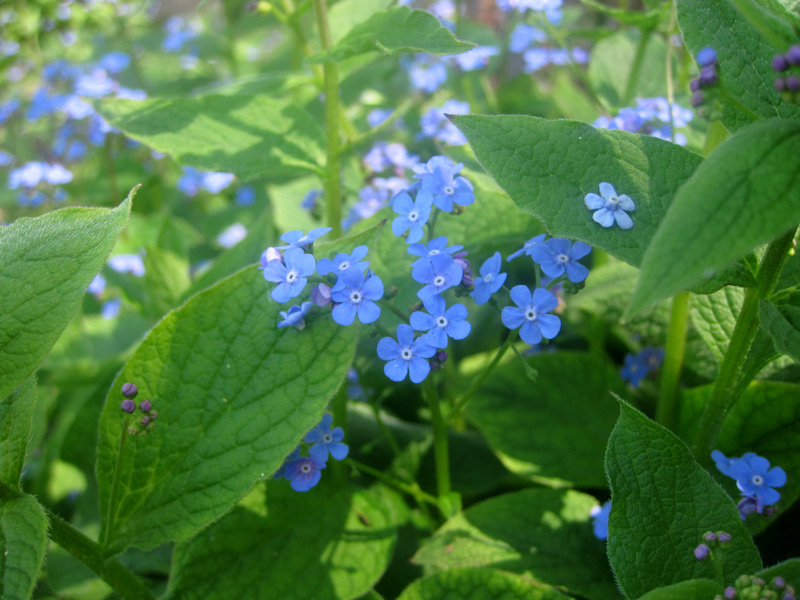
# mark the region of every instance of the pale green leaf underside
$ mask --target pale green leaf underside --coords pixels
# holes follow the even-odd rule
[[[97,470],[103,526],[101,541],[115,552],[132,545],[148,549],[171,540],[184,540],[226,511],[250,489],[254,481],[270,476],[302,436],[320,420],[324,407],[345,376],[354,352],[357,327],[342,328],[321,313],[308,316],[306,329],[276,328],[280,311],[288,309],[289,304],[277,304],[268,297],[272,286],[264,281],[261,271],[250,267],[193,296],[184,306],[166,316],[148,335],[113,383],[101,417],[97,458]],[[129,381],[139,385],[139,400],[150,399],[159,414],[154,431],[145,437],[129,437],[121,466],[119,488],[115,503],[111,504],[112,484],[124,417],[119,409],[121,384]]]
[[[703,163],[687,183],[681,187],[670,209],[652,240],[642,262],[642,277],[629,309],[634,312],[701,281],[708,273],[723,269],[755,248],[776,238],[800,222],[800,125],[784,120],[771,119],[755,123],[742,129],[719,146]]]
[[[127,220],[135,188],[121,205],[114,209],[92,208],[65,208],[34,218],[19,218],[7,227],[0,227],[0,398],[8,395],[37,369],[78,309],[86,289],[107,258]]]
[[[47,543],[47,532],[48,521],[40,505],[32,496],[25,496],[8,500],[4,503],[0,500],[0,596],[5,600],[28,600],[32,593],[44,560]]]
[[[0,480],[13,487],[18,489],[22,470],[25,461],[32,424],[36,395],[36,376],[31,376],[16,390],[4,398],[0,399]]]
[[[605,556],[604,543],[593,536],[590,515],[591,508],[599,503],[591,496],[570,490],[528,489],[491,498],[475,505],[449,520],[422,546],[413,559],[415,563],[439,570],[487,566],[493,566],[530,577],[547,584],[555,585],[596,600],[620,598]]]
[[[714,577],[713,567],[695,559],[693,552],[705,532],[723,530],[731,533],[733,541],[725,559],[725,582],[730,585],[739,574],[755,572],[761,568],[760,558],[752,539],[743,526],[734,502],[706,471],[695,462],[685,444],[674,435],[624,402],[620,402],[621,415],[609,441],[606,457],[606,467],[612,491],[612,508],[609,521],[608,556],[620,587],[627,597],[636,598],[655,588],[693,579]]]
[[[415,581],[403,591],[397,600],[565,600],[569,598],[555,589],[522,576],[507,572],[488,568],[476,568],[472,569],[455,569],[441,572]]]
[[[398,6],[372,14],[370,18],[354,27],[329,49],[312,57],[311,62],[321,62],[327,60],[338,62],[356,55],[375,50],[386,52],[423,52],[436,55],[457,54],[473,48],[475,44],[459,40],[430,12],[422,10],[413,10],[406,6]]]
[[[188,542],[178,545],[174,551],[168,598],[219,600],[234,598],[297,600],[349,600],[365,594],[377,581],[390,562],[397,534],[398,516],[392,506],[401,501],[388,499],[385,491],[348,488],[336,490],[327,471],[323,471],[323,481],[308,493],[295,493],[283,479],[268,484],[266,517],[239,507]]]
[[[151,99],[139,101],[116,99],[103,100],[96,103],[98,110],[109,123],[130,137],[175,158],[180,164],[210,171],[230,172],[245,180],[263,176],[278,177],[303,175],[310,171],[320,173],[324,162],[324,154],[321,129],[303,109],[262,95],[252,96],[207,95],[193,98]]]
[[[451,118],[468,139],[479,161],[520,209],[537,217],[552,235],[582,240],[607,252],[634,266],[639,266],[643,255],[677,190],[692,174],[701,162],[701,157],[677,145],[652,137],[614,130],[602,130],[579,122],[562,120],[554,121],[528,116],[488,116],[466,115]],[[632,229],[624,231],[615,226],[606,229],[592,220],[593,213],[583,204],[587,193],[599,194],[600,182],[612,183],[618,194],[626,194],[634,200],[637,209],[630,214],[634,222]]]
[[[776,306],[770,302],[762,299],[759,303],[759,320],[762,326],[773,340],[778,351],[787,355],[800,363],[800,307],[789,305]]]
[[[565,352],[539,354],[528,361],[538,372],[538,379],[532,383],[516,360],[500,366],[474,396],[466,410],[468,418],[484,435],[492,448],[499,453],[507,468],[524,477],[549,480],[583,486],[606,487],[603,463],[603,454],[618,413],[617,404],[607,391],[623,394],[626,388],[614,367],[589,355]]]

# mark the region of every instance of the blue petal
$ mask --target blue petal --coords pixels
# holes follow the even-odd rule
[[[785,471],[779,467],[774,467],[768,471],[764,477],[765,485],[772,487],[780,487],[786,484],[787,478]]]
[[[465,320],[460,320],[456,321],[451,321],[445,329],[447,334],[455,340],[460,340],[466,338],[471,331],[471,324]]]
[[[585,197],[584,201],[586,206],[591,210],[596,210],[604,207],[605,203],[605,200],[596,194],[592,193],[588,193]]]
[[[410,323],[413,328],[418,331],[427,331],[436,326],[436,322],[434,318],[428,314],[418,311],[411,314],[410,319]]]
[[[287,269],[280,261],[274,260],[268,263],[264,270],[264,278],[268,281],[278,283],[283,281],[286,279]]]
[[[414,338],[414,332],[413,328],[409,325],[405,324],[401,324],[397,326],[397,340],[401,347],[404,347],[412,345]]]
[[[523,285],[517,285],[512,288],[510,292],[510,296],[512,300],[519,307],[524,310],[528,308],[532,305],[532,294],[528,287]]]
[[[446,334],[444,329],[440,327],[434,327],[422,338],[427,344],[436,348],[446,348],[448,344],[447,334]]]
[[[399,193],[392,201],[393,210],[396,214],[407,215],[414,207],[414,203],[411,198],[407,193]]]
[[[420,383],[427,377],[430,372],[430,365],[428,361],[421,358],[416,357],[411,359],[409,366],[410,378],[413,383]]]
[[[380,277],[376,275],[372,275],[365,281],[361,287],[362,293],[365,299],[376,301],[382,299],[384,292],[384,286]]]
[[[339,304],[333,308],[332,313],[333,320],[340,325],[347,326],[351,325],[354,321],[357,312],[354,304],[350,302],[344,302],[346,303]]]
[[[539,288],[534,291],[533,295],[532,302],[537,313],[550,312],[558,306],[558,300],[554,294],[543,288]]]
[[[539,329],[534,322],[526,321],[520,329],[520,338],[525,342],[531,345],[535,345],[542,341],[542,335]]]
[[[407,217],[403,216],[398,216],[393,220],[392,225],[392,231],[395,236],[398,237],[402,236],[411,224]]]
[[[329,449],[331,454],[335,460],[342,460],[347,457],[349,451],[349,447],[345,444],[339,442],[331,443]]]
[[[389,337],[384,337],[377,343],[377,355],[383,360],[392,360],[398,358],[401,353],[401,348],[397,341]]]
[[[476,305],[481,305],[487,303],[491,295],[491,291],[489,287],[482,279],[475,280],[475,289],[469,294],[473,298]]]
[[[415,243],[419,241],[423,237],[424,233],[423,227],[418,222],[410,223],[410,230],[407,239],[407,243]]]
[[[589,269],[580,263],[574,262],[568,262],[565,266],[567,276],[570,281],[576,283],[584,281],[587,277],[589,273]]]
[[[612,197],[617,195],[614,186],[607,182],[603,182],[599,184],[600,193],[602,197],[607,200]]]
[[[520,327],[525,320],[525,315],[522,309],[515,307],[504,307],[501,314],[501,320],[506,327],[510,329],[516,329]]]
[[[384,372],[387,377],[393,381],[399,382],[404,380],[408,372],[408,361],[398,358],[387,363],[384,367]]]
[[[537,315],[536,322],[543,337],[548,339],[552,339],[557,336],[560,330],[561,326],[560,318],[554,315],[546,314]]]
[[[624,230],[630,230],[633,226],[633,222],[630,216],[621,209],[617,209],[613,214],[616,221],[620,228]]]
[[[377,320],[380,316],[381,310],[376,303],[370,300],[362,300],[357,307],[357,313],[360,321],[365,324],[370,324]]]
[[[602,226],[606,228],[613,226],[614,222],[614,213],[605,208],[602,208],[593,213],[593,220],[598,223]]]

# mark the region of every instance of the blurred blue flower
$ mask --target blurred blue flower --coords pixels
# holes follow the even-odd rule
[[[495,252],[495,254],[484,262],[480,269],[480,273],[481,277],[474,279],[475,288],[470,294],[477,305],[485,304],[493,294],[499,290],[505,282],[507,275],[506,273],[499,273],[503,262],[499,252]]]
[[[400,237],[408,230],[407,243],[411,244],[419,241],[423,236],[423,228],[431,214],[433,197],[429,192],[419,191],[414,201],[407,193],[401,193],[394,198],[392,205],[394,212],[400,215],[392,221],[392,231],[395,236]]]
[[[552,339],[559,333],[561,325],[560,319],[554,315],[546,314],[558,307],[558,301],[555,295],[543,288],[536,289],[532,294],[528,287],[521,285],[511,288],[510,297],[517,307],[504,307],[501,314],[501,319],[504,325],[510,329],[520,328],[520,336],[522,340],[531,345],[538,344],[543,338]]]
[[[102,294],[106,287],[106,282],[105,278],[101,275],[97,274],[90,283],[86,291],[98,297]]]
[[[638,387],[643,379],[647,376],[648,370],[646,366],[643,362],[639,354],[627,354],[624,359],[624,364],[620,372],[622,379],[629,382],[634,387]]]
[[[224,248],[230,248],[234,246],[244,239],[247,235],[247,229],[240,223],[235,223],[231,225],[218,235],[217,239],[217,243]]]
[[[94,146],[102,146],[105,142],[106,135],[114,130],[100,115],[95,113],[89,117],[87,133],[87,138]]]
[[[116,97],[121,99],[125,99],[139,101],[147,99],[147,94],[144,90],[138,89],[131,89],[120,87],[116,91]]]
[[[596,538],[602,540],[606,540],[608,536],[608,524],[611,507],[611,501],[607,501],[601,506],[594,506],[591,510],[590,515],[593,520],[593,532]]]
[[[0,124],[3,124],[19,109],[20,103],[18,99],[12,99],[0,105]]]
[[[125,53],[116,51],[106,54],[101,58],[99,63],[101,67],[111,74],[115,74],[120,72],[127,68],[130,64],[131,60],[130,56]]]
[[[68,97],[63,105],[63,109],[69,118],[77,120],[85,119],[95,113],[94,108],[88,103],[83,100],[78,96],[73,94]]]
[[[287,311],[280,311],[279,313],[283,320],[277,323],[277,328],[294,327],[300,330],[305,329],[305,317],[313,306],[312,302],[307,301],[298,306],[296,305],[291,306]]]
[[[430,345],[436,348],[445,348],[448,344],[448,337],[458,340],[466,338],[471,330],[471,324],[467,321],[468,313],[467,308],[462,304],[456,304],[447,309],[445,299],[440,295],[435,295],[427,298],[423,303],[428,313],[418,311],[411,314],[410,323],[414,330],[428,332],[421,338]]]
[[[448,288],[460,285],[463,274],[463,269],[452,257],[446,254],[439,254],[431,257],[427,263],[420,264],[412,269],[412,278],[425,286],[416,294],[424,303],[428,298],[441,293]]]
[[[599,184],[601,195],[590,193],[585,196],[585,204],[589,209],[594,211],[593,220],[605,228],[612,227],[615,221],[621,229],[626,230],[630,229],[634,223],[626,211],[635,211],[635,205],[632,199],[626,195],[617,195],[615,187],[606,181]]]
[[[463,245],[457,245],[446,247],[448,242],[447,238],[442,236],[429,241],[427,245],[420,243],[410,244],[407,248],[408,253],[420,257],[410,265],[413,267],[429,262],[430,258],[442,253],[452,255],[453,253],[463,249]]]
[[[14,156],[8,152],[4,151],[5,150],[0,150],[0,167],[10,166],[15,160]]]
[[[141,255],[135,254],[120,254],[111,257],[108,261],[109,267],[113,270],[120,273],[130,273],[137,277],[142,277],[145,273],[145,269]]]
[[[283,255],[283,263],[277,260],[269,260],[264,268],[264,279],[278,284],[271,292],[272,299],[280,303],[286,302],[292,298],[296,297],[301,293],[307,282],[307,277],[313,274],[315,270],[315,260],[313,255],[304,253],[301,248],[289,247]]]
[[[429,93],[435,92],[447,79],[447,72],[444,64],[426,54],[417,54],[411,62],[403,62],[408,72],[413,89],[417,91],[423,91]]]
[[[541,266],[543,272],[553,279],[566,273],[568,280],[575,283],[584,281],[588,275],[589,270],[577,261],[590,253],[592,247],[583,242],[578,241],[573,244],[568,240],[563,238],[551,238],[544,243],[532,248],[531,255],[532,259]]]
[[[322,227],[311,230],[308,234],[303,234],[302,230],[294,230],[286,233],[281,236],[281,241],[286,242],[286,245],[278,246],[277,249],[282,250],[288,249],[292,247],[301,248],[305,248],[324,235],[333,229],[329,227]]]
[[[58,79],[67,80],[72,79],[80,73],[79,69],[64,59],[59,59],[46,65],[42,70],[42,74],[45,80],[49,82],[53,82]]]
[[[390,109],[386,109],[376,108],[369,112],[366,118],[368,123],[370,127],[374,128],[376,127],[385,121],[392,115],[393,111]]]
[[[377,344],[377,355],[383,360],[388,361],[384,368],[385,375],[393,381],[398,382],[403,381],[409,373],[412,383],[419,383],[427,377],[430,371],[430,365],[426,359],[434,356],[437,350],[421,338],[414,340],[414,332],[411,326],[406,324],[399,324],[397,328],[397,341],[389,337],[382,338]]]
[[[118,85],[114,80],[110,78],[107,71],[101,68],[92,69],[90,73],[81,75],[76,78],[74,86],[74,91],[77,95],[98,98],[109,94],[115,91]]]
[[[162,43],[163,50],[170,52],[177,52],[183,49],[184,45],[196,36],[195,28],[179,16],[173,16],[165,22],[164,29],[167,35]]]
[[[543,244],[545,242],[546,234],[541,234],[532,238],[525,243],[522,248],[509,255],[506,260],[509,261],[523,254],[530,256],[536,246]]]
[[[332,316],[335,322],[344,326],[348,326],[352,324],[357,316],[362,323],[367,324],[374,322],[379,318],[381,311],[376,302],[382,299],[384,292],[384,287],[381,279],[376,275],[371,275],[366,278],[362,272],[357,269],[348,269],[340,273],[339,278],[344,285],[337,291],[331,290],[331,297],[334,303],[339,303],[332,309]]]
[[[350,210],[347,216],[342,223],[343,229],[348,229],[361,220],[372,216],[386,205],[389,197],[389,191],[382,189],[377,189],[371,186],[365,186],[359,192],[359,200]]]
[[[509,50],[514,53],[522,53],[535,42],[542,43],[546,41],[547,37],[545,33],[536,27],[522,23],[519,23],[511,33],[509,46]]]
[[[48,183],[52,185],[60,185],[72,181],[73,176],[71,172],[63,166],[57,163],[51,164],[36,161],[32,161],[16,169],[10,171],[8,186],[11,189],[16,189],[20,187],[27,188],[31,188],[35,187],[41,183]]]
[[[432,107],[421,117],[420,124],[422,130],[421,135],[424,137],[434,138],[451,145],[464,145],[468,142],[461,132],[447,119],[446,114],[467,114],[469,111],[469,103],[454,100],[449,100],[440,108]]]
[[[250,186],[239,186],[235,194],[235,201],[237,205],[244,206],[249,206],[255,203],[256,196],[256,192],[254,188]]]
[[[103,304],[101,308],[101,314],[104,319],[112,319],[118,316],[121,308],[121,299],[116,298],[108,301]]]
[[[43,87],[37,90],[32,97],[26,116],[27,120],[34,121],[42,117],[60,110],[64,105],[67,99],[67,95],[51,95],[47,88]]]
[[[454,60],[463,71],[471,71],[481,69],[487,66],[491,57],[499,54],[498,48],[494,46],[478,46],[468,51],[453,56]]]
[[[309,455],[314,456],[323,461],[327,460],[329,454],[336,460],[343,460],[348,455],[349,449],[347,445],[342,442],[344,438],[344,432],[342,428],[337,426],[331,430],[333,419],[332,415],[326,413],[322,418],[321,422],[304,436],[305,443],[313,444],[309,450]]]
[[[319,483],[321,476],[321,470],[326,467],[326,462],[314,456],[300,457],[290,461],[286,464],[284,472],[286,479],[290,481],[290,485],[295,491],[302,492],[307,492]]]

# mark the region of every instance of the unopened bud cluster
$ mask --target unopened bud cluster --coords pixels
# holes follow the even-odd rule
[[[793,587],[787,584],[783,577],[773,577],[768,584],[763,578],[755,576],[746,575],[742,575],[734,581],[734,586],[730,586],[725,589],[722,595],[715,596],[714,600],[796,600],[795,591]]]
[[[694,550],[694,556],[699,561],[704,561],[708,560],[721,566],[724,561],[725,553],[731,545],[732,536],[728,533],[723,531],[712,532],[710,531],[703,534],[703,542],[698,545]]]
[[[138,408],[143,415],[139,419],[128,427],[128,433],[131,435],[145,435],[153,430],[155,421],[158,416],[158,412],[153,409],[151,400],[143,400],[138,404]],[[133,414],[137,410],[137,405],[134,399],[138,394],[138,388],[135,384],[129,383],[124,383],[121,389],[122,394],[125,398],[120,405],[120,409],[127,414]]]
[[[700,70],[698,78],[691,81],[690,88],[693,93],[691,100],[691,106],[697,108],[707,103],[707,91],[716,86],[719,80],[718,65],[716,52],[711,48],[705,48],[698,52],[696,57]]]
[[[797,101],[800,90],[800,69],[795,68],[800,66],[800,45],[793,45],[783,54],[775,55],[772,61],[772,68],[777,74],[774,82],[774,86],[777,91],[781,92],[785,99],[793,101]]]

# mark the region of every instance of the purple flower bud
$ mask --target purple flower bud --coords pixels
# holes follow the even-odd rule
[[[714,532],[709,532],[704,535],[704,541],[708,543],[713,543],[717,541],[717,536]]]
[[[436,360],[441,363],[445,363],[448,358],[448,353],[443,350],[440,350],[435,356]]]
[[[694,553],[696,559],[700,561],[704,560],[709,556],[710,552],[710,548],[705,544],[701,544],[695,548]]]
[[[140,422],[142,427],[146,427],[150,422],[150,420],[148,416],[142,416]]]
[[[701,68],[699,78],[701,87],[707,87],[714,86],[718,80],[718,76],[716,68],[713,66],[709,66]]]
[[[718,532],[717,533],[717,538],[720,544],[727,544],[731,542],[732,538],[732,537],[729,533],[722,531]]]
[[[690,83],[690,91],[695,92],[699,91],[700,87],[700,83],[699,79],[692,79]]]
[[[736,597],[736,588],[729,586],[724,591],[724,598],[727,600],[734,600]]]
[[[789,66],[787,59],[784,55],[778,54],[773,57],[772,63],[772,67],[774,71],[778,72],[782,72],[787,70]]]
[[[275,260],[279,260],[283,265],[283,256],[281,252],[276,248],[272,247],[268,247],[261,255],[261,265],[264,269],[270,261]]]
[[[135,384],[131,383],[124,383],[121,389],[123,397],[124,396],[131,399],[136,397],[138,393],[138,388]]]
[[[690,102],[691,106],[697,107],[703,104],[704,100],[704,96],[702,92],[698,91],[692,95]]]
[[[793,66],[800,64],[800,45],[792,45],[786,53],[785,57],[788,63]]]
[[[781,77],[777,77],[774,81],[774,86],[777,91],[782,92],[786,90],[786,83],[785,79]]]
[[[141,402],[140,406],[140,410],[145,413],[149,412],[152,408],[152,404],[149,400],[145,400]]]
[[[754,577],[752,580],[751,584],[754,585],[762,587],[765,585],[765,581],[762,578],[758,577]]]
[[[698,64],[702,67],[707,67],[713,65],[717,63],[717,57],[716,53],[714,49],[710,47],[707,47],[700,50],[697,54],[697,60]]]
[[[461,285],[468,287],[473,284],[473,273],[470,266],[470,262],[466,257],[468,253],[467,251],[461,251],[453,255],[454,261],[457,264],[462,267],[462,276]]]
[[[772,586],[776,589],[781,589],[785,587],[786,585],[785,579],[779,576],[775,577],[772,581]]]
[[[754,497],[742,494],[742,498],[737,505],[742,520],[745,520],[748,515],[756,512],[761,513],[763,510],[763,505]]]
[[[318,306],[323,307],[331,303],[331,288],[325,284],[320,283],[313,288],[311,294],[311,300]]]
[[[133,413],[136,409],[136,403],[131,399],[123,400],[120,406],[121,410],[126,413],[129,414]]]
[[[794,75],[791,75],[786,78],[786,87],[788,91],[795,92],[800,90],[800,78]]]
[[[782,600],[796,600],[794,593],[790,592],[786,592],[783,597]]]

